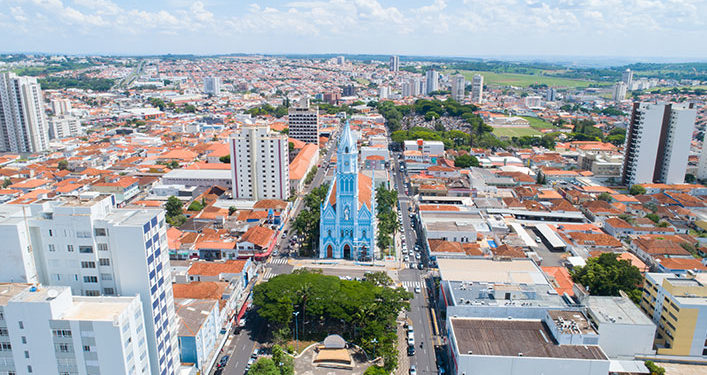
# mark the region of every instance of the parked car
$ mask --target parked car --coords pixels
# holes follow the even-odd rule
[[[228,362],[229,358],[229,355],[224,355],[220,360],[217,366],[217,368],[220,368],[225,367]]]
[[[408,356],[412,356],[415,355],[415,347],[413,346],[408,346],[407,350],[407,354]]]
[[[418,270],[423,270],[424,268],[424,267],[423,263],[419,263],[418,266]]]
[[[408,337],[407,340],[408,345],[410,346],[414,346],[415,344],[415,342],[414,337]]]
[[[411,365],[409,370],[409,374],[412,375],[416,375],[416,369],[415,365]]]
[[[258,356],[260,352],[258,348],[255,348],[251,355],[251,358],[256,359]]]

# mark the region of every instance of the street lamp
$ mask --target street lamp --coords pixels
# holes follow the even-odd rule
[[[296,351],[300,351],[298,349],[298,327],[297,318],[299,314],[299,311],[296,311],[292,313],[295,317],[295,329],[296,347]]]

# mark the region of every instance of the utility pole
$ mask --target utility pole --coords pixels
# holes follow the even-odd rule
[[[296,349],[297,353],[299,351],[298,346],[298,327],[297,318],[299,314],[299,311],[292,312],[295,317],[295,329],[296,345]]]

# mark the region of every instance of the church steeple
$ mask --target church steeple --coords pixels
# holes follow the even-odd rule
[[[358,171],[357,163],[358,159],[358,154],[356,144],[356,140],[350,128],[349,122],[347,120],[339,140],[339,144],[337,152],[337,167],[339,172],[346,173],[357,173]]]

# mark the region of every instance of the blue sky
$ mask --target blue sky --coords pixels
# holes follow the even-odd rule
[[[707,59],[707,0],[336,0],[292,1],[210,0],[193,1],[183,0],[0,0],[0,52],[36,52],[86,54],[144,54],[183,53],[206,54],[235,53],[359,53],[460,56],[598,56],[686,58]]]

